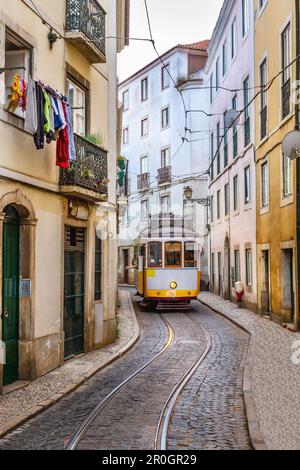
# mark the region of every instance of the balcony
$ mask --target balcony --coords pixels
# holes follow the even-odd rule
[[[137,178],[137,189],[140,190],[145,190],[149,189],[150,185],[150,174],[148,173],[143,173],[145,174],[138,175]]]
[[[76,157],[76,161],[72,161],[69,169],[60,171],[60,190],[64,195],[83,199],[89,202],[99,202],[107,198],[108,187],[107,152],[100,147],[75,134]]]
[[[84,55],[90,63],[106,63],[105,48],[105,21],[106,13],[96,0],[66,0],[66,39]]]
[[[168,166],[160,169],[158,169],[158,183],[159,185],[171,183],[171,166]]]

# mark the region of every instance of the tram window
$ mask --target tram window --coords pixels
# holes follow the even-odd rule
[[[185,259],[185,267],[190,268],[198,267],[197,266],[197,247],[196,243],[192,242],[185,242],[185,255],[184,253]]]
[[[165,267],[173,267],[180,268],[182,265],[182,246],[181,242],[169,242],[165,243]]]
[[[148,245],[148,267],[162,267],[162,243],[160,242],[150,242]]]

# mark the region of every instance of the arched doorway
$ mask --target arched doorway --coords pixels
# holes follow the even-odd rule
[[[13,382],[18,378],[19,371],[19,292],[20,270],[20,218],[16,209],[11,204],[4,209],[3,236],[3,243],[2,282],[2,341],[4,342],[6,353],[6,360],[3,369],[3,384],[7,385]]]
[[[225,240],[224,249],[224,297],[226,300],[230,300],[231,298],[230,274],[230,241],[228,235]]]

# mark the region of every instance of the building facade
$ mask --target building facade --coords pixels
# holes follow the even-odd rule
[[[257,195],[257,260],[258,282],[258,309],[261,313],[271,315],[272,319],[281,323],[288,323],[297,328],[299,321],[297,283],[296,215],[296,163],[285,157],[282,152],[282,142],[287,133],[295,129],[295,106],[293,98],[293,91],[296,69],[295,63],[289,66],[296,56],[296,28],[295,5],[294,0],[264,1],[255,0],[256,13],[255,20],[255,85],[262,87],[260,97],[256,101],[256,173]],[[268,30],[272,23],[272,33]],[[264,86],[272,81],[271,86]],[[277,73],[284,69],[282,75]]]
[[[202,248],[202,282],[208,284],[207,255],[207,206],[189,202],[184,199],[184,190],[187,185],[193,189],[193,198],[208,198],[208,139],[207,122],[203,114],[190,111],[208,108],[207,97],[203,88],[205,80],[204,69],[207,58],[208,40],[197,43],[188,45],[179,45],[166,52],[161,58],[154,61],[120,84],[119,89],[119,101],[123,104],[121,156],[127,160],[127,179],[125,192],[128,197],[128,207],[120,221],[119,246],[119,281],[125,283],[134,284],[134,269],[130,269],[134,255],[134,242],[139,236],[140,232],[148,226],[149,218],[161,214],[173,214],[179,217],[188,217],[193,220],[193,228],[199,236],[199,241]],[[207,134],[201,134],[205,129]],[[187,114],[183,105],[184,100]]]
[[[20,0],[5,1],[0,0],[0,264],[1,306],[0,337],[2,349],[6,350],[6,363],[0,366],[0,388],[17,380],[29,381],[46,373],[75,355],[98,348],[114,340],[117,284],[116,211],[116,187],[117,119],[117,54],[124,46],[124,40],[105,40],[106,36],[124,37],[128,35],[127,25],[129,2],[125,0],[78,1],[74,0],[48,2]],[[43,149],[37,150],[32,136],[26,129],[25,121],[26,115],[21,109],[8,108],[9,94],[16,72],[26,81],[31,77],[67,97],[72,109],[76,155],[68,172],[61,170],[55,164],[55,143],[45,144]]]
[[[245,306],[255,311],[257,302],[255,261],[256,257],[256,220],[254,131],[255,133],[254,104],[250,102],[254,94],[254,21],[254,5],[252,1],[244,0],[225,0],[209,46],[206,72],[210,106],[209,114],[210,142],[210,196],[211,200],[210,243],[210,283],[211,291],[227,299],[236,300],[235,283],[240,281],[243,285]],[[242,111],[238,120],[229,129],[225,124],[226,113],[233,109]]]

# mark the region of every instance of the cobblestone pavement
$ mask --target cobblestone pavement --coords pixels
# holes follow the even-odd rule
[[[242,372],[247,345],[247,336],[236,328],[198,303],[194,303],[194,310],[189,315],[178,313],[168,313],[164,315],[175,331],[175,340],[169,349],[158,359],[128,384],[105,408],[88,429],[79,445],[78,449],[153,449],[155,431],[163,405],[175,385],[185,372],[201,354],[206,345],[202,329],[196,327],[197,322],[209,331],[212,338],[212,349],[207,358],[181,395],[177,405],[170,430],[169,447],[197,449],[206,448],[249,448],[241,389]],[[68,439],[89,412],[113,389],[128,376],[160,351],[164,345],[167,337],[167,328],[157,313],[136,312],[141,328],[141,338],[129,353],[88,381],[85,385],[15,431],[0,441],[0,449],[63,449]]]
[[[32,382],[25,387],[5,395],[0,395],[0,434],[10,429],[15,425],[38,411],[41,411],[73,389],[102,368],[122,351],[126,349],[130,343],[134,341],[138,334],[137,327],[128,296],[127,292],[120,292],[120,299],[121,307],[118,313],[119,330],[120,332],[119,336],[113,344],[106,346],[99,350],[82,355],[67,362],[62,366]]]
[[[300,362],[299,347],[300,334],[291,332],[272,322],[257,315],[247,309],[238,309],[236,305],[210,293],[202,293],[200,297],[206,304],[235,321],[251,333],[250,354],[253,362],[251,370],[252,382],[252,389],[257,415],[262,433],[269,449],[292,450],[300,450]],[[291,357],[295,354],[294,363]]]
[[[212,344],[211,351],[186,386],[178,400],[172,418],[169,430],[168,443],[168,449],[175,450],[206,450],[210,449],[219,450],[246,450],[251,449],[247,428],[247,422],[244,405],[243,394],[243,376],[249,341],[249,335],[229,322],[213,312],[205,306],[195,305],[194,310],[188,315],[196,323],[202,325],[210,335]]]

